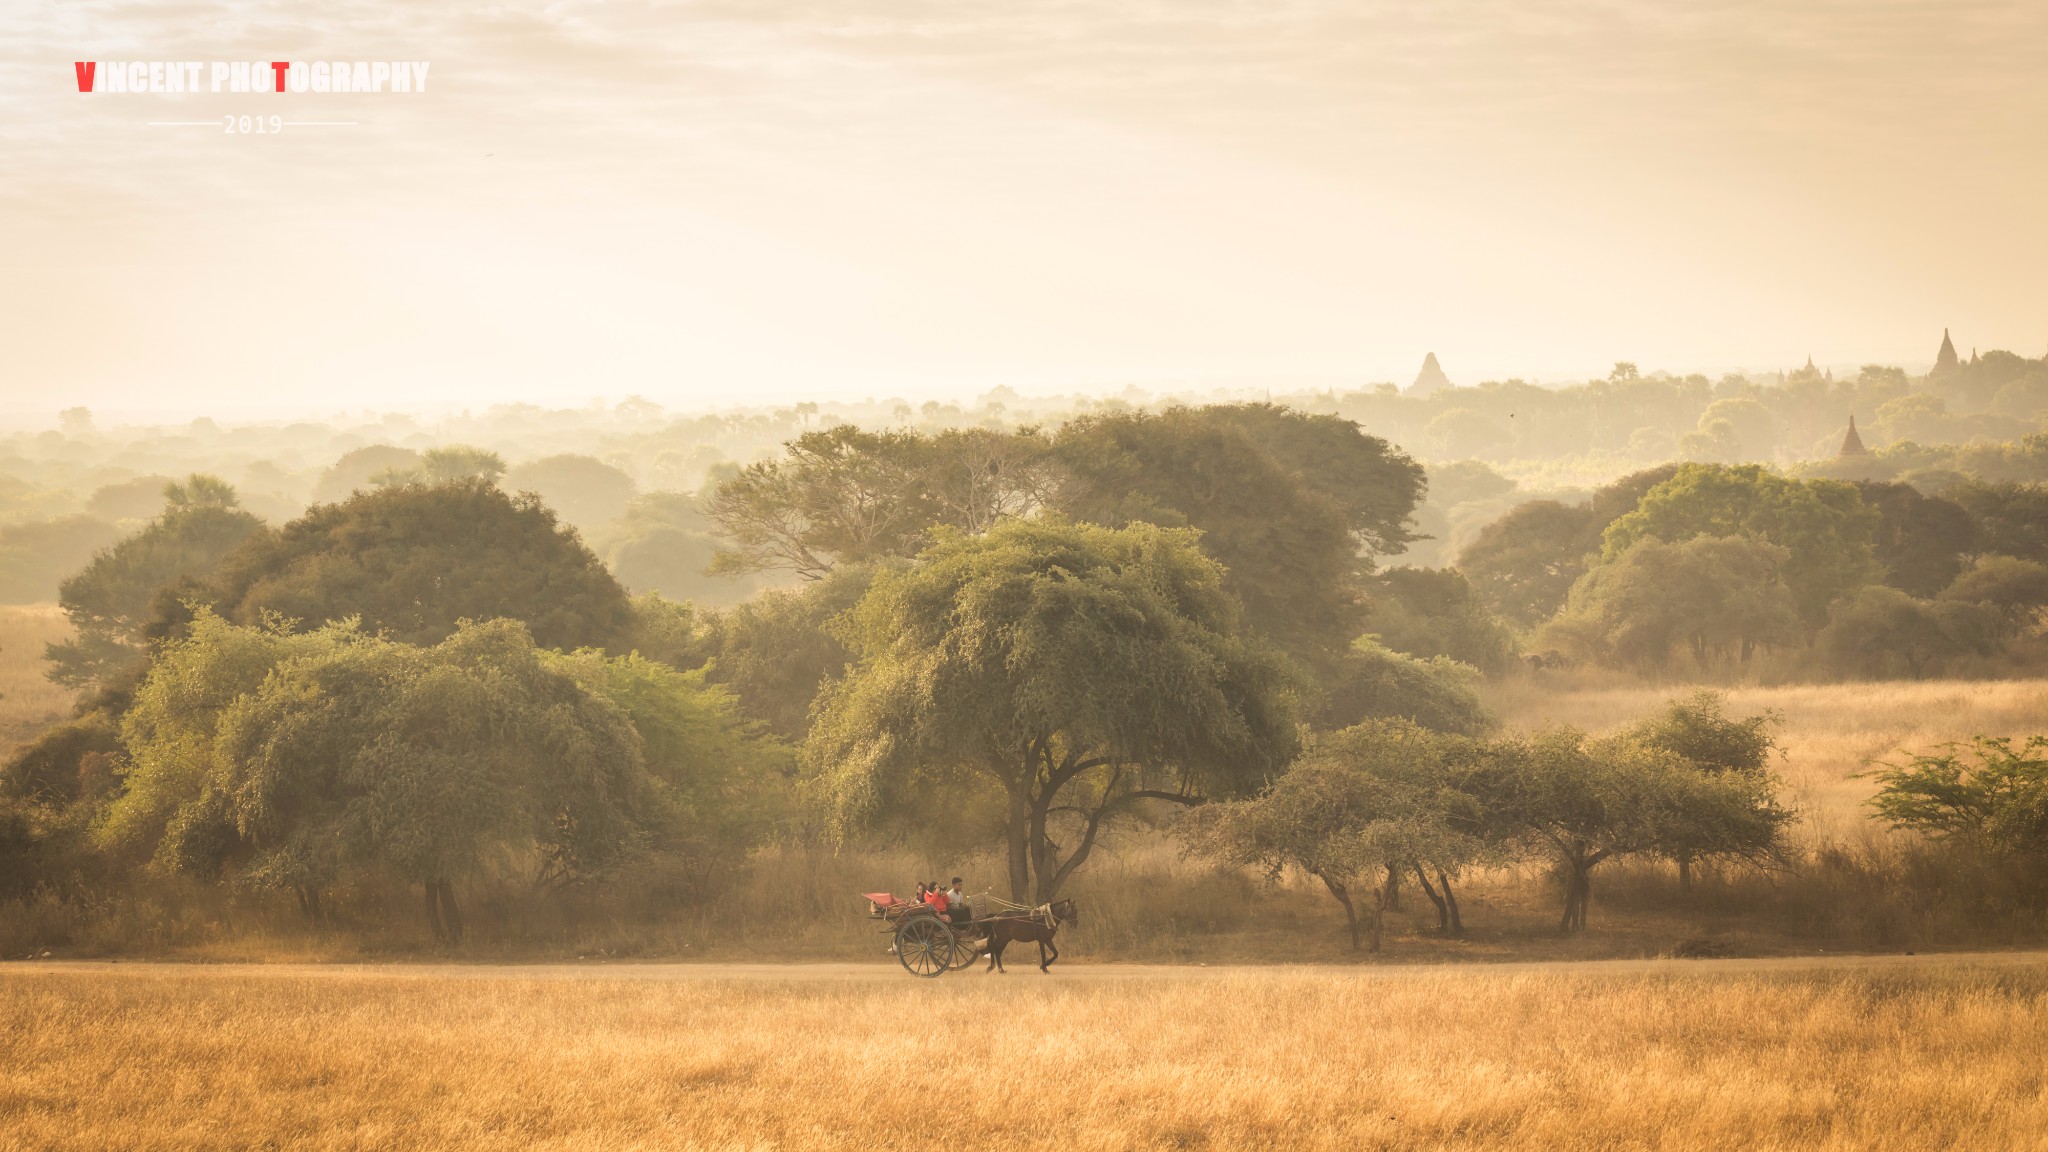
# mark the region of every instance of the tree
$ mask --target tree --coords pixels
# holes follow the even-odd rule
[[[340,504],[316,506],[278,531],[256,534],[223,563],[203,597],[225,617],[252,625],[275,613],[309,628],[355,616],[366,631],[414,644],[434,644],[454,633],[460,621],[508,618],[522,621],[541,645],[552,648],[603,647],[623,652],[630,644],[634,620],[627,594],[571,529],[562,528],[536,497],[510,497],[482,478],[431,486],[406,484],[358,494]]]
[[[2017,748],[2011,739],[1979,736],[1966,745],[1947,744],[1935,752],[1914,754],[1905,765],[1887,764],[1874,774],[1880,788],[1869,803],[1892,828],[1914,831],[1938,840],[1955,841],[2002,856],[2048,859],[2048,737],[2033,736]]]
[[[1978,549],[1984,553],[2008,556],[2048,564],[2048,485],[2011,483],[1989,483],[1970,481],[1952,490],[1947,494],[1969,512],[1978,527]]]
[[[1523,845],[1553,858],[1565,887],[1560,932],[1583,931],[1592,895],[1592,870],[1607,860],[1642,854],[1670,855],[1681,850],[1760,860],[1774,858],[1791,815],[1776,803],[1770,779],[1737,772],[1700,773],[1678,755],[1625,738],[1593,740],[1575,729],[1553,727],[1532,737],[1496,743],[1487,768],[1469,786],[1502,824],[1518,833]]]
[[[1986,655],[1993,651],[2001,623],[1994,609],[1960,600],[1925,601],[1887,587],[1871,586],[1834,605],[1817,645],[1828,663],[1841,675],[1881,679],[1896,674],[1901,667],[1916,681],[1942,662],[1970,654]]]
[[[732,690],[743,712],[783,739],[799,744],[805,739],[819,690],[829,680],[843,674],[852,658],[848,646],[830,625],[835,618],[854,607],[867,593],[878,569],[872,566],[844,566],[818,581],[793,589],[770,590],[730,609],[705,615],[700,649],[708,660],[707,680]]]
[[[346,499],[354,492],[371,490],[377,477],[418,467],[421,455],[416,450],[385,444],[375,444],[347,451],[324,472],[314,487],[313,498],[316,503],[335,503]]]
[[[426,485],[431,486],[471,482],[494,484],[506,473],[505,463],[497,453],[471,446],[453,445],[429,449],[418,457],[418,464],[394,466],[371,477],[371,482],[379,487]]]
[[[587,532],[624,514],[634,494],[635,483],[628,473],[587,455],[559,454],[521,464],[506,473],[506,484],[516,491],[532,491],[564,521]]]
[[[78,799],[81,793],[81,767],[92,757],[117,757],[121,752],[118,727],[105,711],[96,710],[48,729],[17,750],[0,767],[0,796],[25,800],[51,808],[64,808]]]
[[[1730,657],[1745,665],[1757,649],[1782,644],[1799,624],[1793,598],[1781,573],[1791,563],[1786,549],[1746,538],[1700,536],[1675,545],[1643,538],[1611,560],[1588,571],[1574,588],[1566,611],[1546,633],[1554,642],[1587,650],[1598,658],[1654,672],[1665,668],[1674,647],[1683,647],[1701,670]]]
[[[17,522],[0,527],[0,603],[23,604],[45,602],[56,596],[62,580],[91,561],[95,554],[121,538],[117,526],[95,516],[80,514],[39,521]]]
[[[1352,949],[1359,949],[1362,934],[1375,954],[1382,948],[1385,912],[1391,907],[1395,878],[1412,868],[1427,886],[1429,872],[1434,870],[1448,895],[1450,874],[1487,854],[1488,845],[1477,833],[1476,800],[1457,789],[1452,764],[1467,751],[1467,744],[1399,721],[1376,721],[1319,738],[1294,767],[1254,798],[1206,806],[1189,821],[1191,851],[1234,867],[1257,866],[1275,875],[1293,867],[1319,880],[1344,910]],[[1362,924],[1355,895],[1362,890],[1371,895]]]
[[[1495,676],[1506,672],[1516,661],[1515,635],[1478,600],[1465,576],[1455,569],[1430,569],[1401,566],[1384,571],[1372,579],[1373,596],[1368,626],[1390,649],[1420,657],[1445,656]]]
[[[1055,444],[1067,477],[1057,504],[1072,518],[1115,527],[1138,523],[1200,529],[1202,550],[1223,564],[1227,590],[1242,603],[1247,624],[1314,668],[1339,657],[1363,626],[1363,580],[1374,552],[1398,548],[1410,539],[1405,526],[1422,488],[1420,467],[1347,421],[1252,405],[1170,409],[1157,415],[1121,413],[1083,417],[1063,427]]]
[[[1243,636],[1219,566],[1199,553],[1192,533],[1139,525],[1119,530],[1046,518],[1004,522],[978,538],[948,531],[907,570],[881,572],[841,628],[857,662],[820,697],[805,752],[812,788],[841,832],[911,805],[943,811],[948,790],[986,786],[1000,791],[1012,896],[1035,904],[1051,899],[1092,853],[1104,825],[1148,799],[1184,804],[1249,792],[1285,765],[1295,752],[1292,694],[1278,658]]]
[[[73,639],[47,646],[53,681],[75,687],[105,681],[142,660],[148,630],[164,590],[208,579],[230,553],[263,530],[260,520],[238,508],[233,489],[216,477],[196,475],[166,487],[164,512],[143,529],[95,556],[91,563],[61,583],[58,600],[74,630]]]
[[[712,831],[711,841],[743,846],[747,836],[724,834],[750,803],[732,794],[760,790],[755,773],[773,759],[731,714],[722,696],[683,674],[638,659],[547,655],[514,620],[465,625],[429,649],[369,636],[344,623],[309,633],[236,626],[202,610],[187,637],[167,642],[122,727],[133,762],[127,788],[99,829],[107,844],[149,846],[156,867],[295,891],[308,915],[319,915],[321,891],[355,876],[383,869],[424,887],[428,920],[436,935],[459,941],[463,926],[454,883],[498,861],[522,861],[536,886],[559,887],[597,880],[683,830]],[[706,810],[731,803],[714,821]]]
[[[1664,711],[1629,728],[1627,736],[1645,747],[1678,755],[1696,771],[1711,775],[1736,772],[1762,781],[1767,775],[1770,756],[1782,751],[1771,731],[1782,722],[1778,714],[1768,711],[1741,719],[1725,716],[1723,696],[1704,690],[1668,703]],[[1691,865],[1710,851],[1711,843],[1687,843],[1682,828],[1669,847],[1679,868],[1681,891],[1692,890]],[[1707,842],[1713,841],[1717,830],[1708,828]]]
[[[1988,605],[2000,614],[2006,632],[2018,631],[2037,618],[2043,608],[2048,608],[2048,565],[2004,556],[1979,556],[1970,569],[1961,573],[1940,595],[1940,600]]]
[[[657,851],[684,858],[703,873],[732,864],[768,834],[775,821],[785,815],[797,764],[791,747],[744,718],[732,693],[708,682],[703,668],[685,672],[636,654],[609,658],[588,648],[573,654],[542,654],[543,665],[571,677],[588,692],[611,703],[623,712],[638,734],[645,766],[662,795],[662,803],[639,817]]]
[[[1884,583],[1916,597],[1930,597],[1947,587],[1963,568],[1964,557],[1975,550],[1977,531],[1970,515],[1962,506],[1946,498],[1925,496],[1908,484],[1868,481],[1855,484],[1865,504],[1876,509],[1880,516],[1873,538],[1873,554],[1884,573]]]
[[[1475,691],[1480,675],[1475,669],[1442,656],[1421,659],[1387,649],[1369,638],[1359,640],[1321,683],[1322,690],[1313,718],[1316,730],[1327,731],[1348,728],[1372,719],[1401,719],[1433,731],[1470,736],[1482,735],[1493,727],[1493,719]]]
[[[720,554],[713,570],[739,573],[785,568],[807,579],[821,579],[837,564],[913,554],[926,531],[939,520],[922,474],[924,440],[912,432],[867,433],[847,424],[804,434],[787,443],[784,460],[755,463],[716,489],[707,511],[735,546]]]
[[[1547,620],[1562,607],[1573,584],[1585,573],[1588,560],[1600,552],[1603,532],[1612,521],[1633,510],[1644,493],[1676,474],[1677,466],[1669,465],[1628,475],[1598,490],[1588,502],[1572,506],[1544,499],[1518,505],[1479,533],[1458,557],[1458,567],[1471,581],[1474,589],[1497,613],[1527,628]]]
[[[1635,509],[1613,521],[1604,532],[1601,563],[1612,563],[1640,540],[1653,539],[1675,544],[1701,537],[1747,537],[1785,549],[1781,573],[1801,615],[1810,628],[1824,624],[1828,606],[1841,595],[1864,584],[1876,574],[1871,542],[1880,516],[1863,505],[1855,487],[1838,481],[1792,481],[1755,465],[1732,466],[1686,464],[1670,478],[1645,493]]]

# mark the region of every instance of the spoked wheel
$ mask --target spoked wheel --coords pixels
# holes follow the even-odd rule
[[[978,938],[956,927],[954,931],[954,941],[951,960],[951,968],[958,969],[969,967],[981,958],[982,953],[976,947]]]
[[[918,916],[903,923],[897,930],[895,937],[898,957],[905,968],[914,975],[927,978],[939,976],[952,966],[956,941],[952,931],[944,924],[931,916]]]

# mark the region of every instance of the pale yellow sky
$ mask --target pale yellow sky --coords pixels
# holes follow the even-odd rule
[[[317,409],[645,396],[685,409],[804,398],[970,394],[1000,383],[1038,392],[1166,381],[1318,377],[1405,380],[1432,349],[1455,379],[1586,374],[1620,358],[1680,371],[1877,360],[1923,365],[1946,324],[1963,346],[2047,349],[2048,4],[1977,2],[1320,2],[1285,0],[1005,3],[861,0],[521,5],[13,2],[0,20],[0,411]],[[429,59],[429,92],[411,96],[79,96],[74,59]],[[248,138],[146,123],[244,112],[361,123]]]

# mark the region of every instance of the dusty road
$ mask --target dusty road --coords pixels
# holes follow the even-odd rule
[[[1014,962],[1008,975],[986,975],[979,966],[946,974],[944,980],[1176,981],[1259,974],[1327,975],[1338,979],[1395,979],[1459,974],[1512,976],[1520,973],[1738,975],[1753,973],[1936,967],[1952,965],[2048,968],[2048,951],[2009,951],[1789,955],[1747,958],[1691,959],[1654,958],[1565,961],[1331,965],[1204,965],[1098,964],[1064,961],[1042,976],[1031,963]],[[35,960],[0,963],[0,978],[48,972],[104,974],[213,974],[236,977],[386,977],[396,979],[498,978],[686,981],[768,979],[831,983],[912,979],[894,960],[879,958],[875,961],[814,963],[662,963],[658,962],[297,964],[155,962],[78,960]]]

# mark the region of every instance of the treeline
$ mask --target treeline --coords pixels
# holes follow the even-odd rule
[[[742,601],[776,578],[710,578],[703,570],[724,542],[702,507],[716,485],[805,432],[848,424],[870,431],[925,435],[1057,427],[1079,418],[1162,412],[1217,399],[1126,391],[1117,397],[1026,397],[1001,387],[967,403],[876,400],[704,415],[676,414],[642,398],[567,410],[504,404],[476,414],[338,416],[326,422],[224,426],[205,418],[170,427],[101,428],[85,408],[66,410],[57,429],[0,437],[0,603],[42,602],[96,551],[154,517],[163,483],[197,471],[233,482],[243,508],[274,526],[367,485],[436,470],[429,457],[470,446],[492,455],[508,490],[536,492],[585,539],[629,589],[723,607]],[[1709,378],[1641,372],[1626,363],[1601,380],[1540,386],[1517,380],[1440,388],[1342,387],[1280,395],[1291,409],[1352,419],[1429,465],[1430,489],[1403,557],[1414,566],[1449,566],[1480,527],[1527,498],[1581,501],[1590,486],[1663,462],[1767,463],[1807,477],[1905,482],[1932,493],[1965,481],[2048,482],[2048,442],[2039,437],[2048,409],[2048,366],[2005,351],[1956,358],[1951,352],[1926,377],[1876,365],[1840,377],[1813,369]],[[1835,459],[1852,415],[1872,451]]]
[[[1640,472],[1602,489],[1582,504],[1529,501],[1485,528],[1459,558],[1459,568],[1490,607],[1532,635],[1537,664],[1583,659],[1654,673],[1710,674],[1745,669],[1759,653],[1777,653],[1779,675],[1859,679],[1997,670],[1991,658],[2005,656],[2029,667],[2040,659],[2040,616],[2048,598],[2048,490],[2033,484],[1966,482],[1935,496],[1901,483],[1795,479],[1755,466],[1687,464]]]
[[[466,885],[510,877],[540,900],[631,884],[663,908],[702,898],[763,843],[912,845],[940,859],[996,852],[1012,899],[1041,903],[1067,888],[1118,826],[1182,827],[1214,859],[1307,870],[1352,908],[1409,875],[1451,909],[1463,870],[1543,857],[1561,869],[1566,930],[1582,927],[1594,868],[1612,858],[1775,860],[1787,818],[1766,768],[1763,721],[1728,719],[1702,701],[1613,739],[1560,731],[1500,739],[1473,683],[1514,670],[1523,626],[1553,614],[1542,633],[1617,662],[1730,661],[1811,635],[1828,652],[1857,607],[1879,593],[2021,621],[2032,601],[1941,597],[2040,560],[1991,564],[1980,542],[1931,561],[1937,600],[1890,588],[1886,545],[1913,559],[1947,512],[1905,488],[1888,537],[1886,503],[1847,483],[1791,480],[1759,468],[1691,465],[1627,479],[1552,525],[1507,524],[1501,564],[1464,571],[1382,567],[1409,542],[1427,479],[1415,460],[1343,418],[1252,404],[1088,415],[1055,428],[802,432],[779,457],[733,472],[695,509],[724,541],[711,566],[795,581],[725,609],[634,595],[538,494],[507,494],[494,453],[444,448],[385,463],[351,494],[274,528],[242,508],[231,485],[202,475],[167,486],[161,513],[65,580],[60,601],[76,635],[50,652],[57,677],[80,690],[78,712],[0,767],[0,843],[7,897],[94,903],[150,875],[290,895],[310,919],[328,916],[334,893],[391,881],[413,885],[438,936],[462,936]],[[2027,520],[2019,505],[1954,503],[1977,536]]]
[[[1474,459],[1496,464],[1605,458],[1610,472],[1674,459],[1716,463],[1780,463],[1834,458],[1852,415],[1873,445],[1966,445],[1976,441],[2008,442],[2039,432],[2048,416],[2048,359],[2031,359],[2002,350],[1960,359],[1945,339],[1934,370],[1919,378],[1893,366],[1869,365],[1841,377],[1811,366],[1776,374],[1684,375],[1646,374],[1630,363],[1618,363],[1606,379],[1551,387],[1514,379],[1471,386],[1401,389],[1391,385],[1326,398],[1327,409],[1354,419],[1431,460]],[[2038,471],[2022,477],[1997,478],[2048,480]]]
[[[142,870],[288,890],[315,916],[327,891],[375,873],[419,885],[438,932],[460,933],[459,879],[509,867],[544,885],[585,885],[622,873],[699,874],[711,857],[738,862],[761,836],[926,836],[1007,847],[1014,895],[1043,899],[1086,863],[1100,829],[1148,808],[1249,792],[1292,762],[1303,722],[1335,727],[1368,713],[1421,715],[1462,730],[1485,724],[1462,671],[1351,642],[1363,631],[1373,552],[1398,545],[1423,482],[1419,466],[1346,422],[1263,405],[1076,421],[1058,433],[865,434],[843,427],[798,436],[784,461],[744,471],[722,486],[708,513],[738,545],[718,562],[748,571],[783,564],[812,579],[723,612],[628,593],[538,497],[504,493],[489,453],[429,452],[418,465],[273,529],[239,507],[231,486],[201,475],[169,487],[163,513],[64,582],[61,602],[77,633],[51,652],[57,676],[81,690],[80,714],[16,755],[5,768],[16,896],[33,887],[85,899]]]

